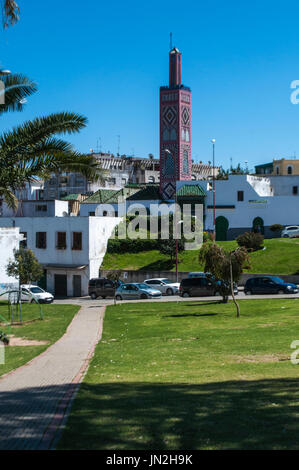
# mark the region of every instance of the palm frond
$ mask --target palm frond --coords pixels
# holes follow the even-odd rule
[[[37,84],[27,77],[20,74],[11,74],[7,76],[1,76],[1,80],[4,84],[4,89],[0,91],[1,99],[4,95],[5,104],[0,104],[0,114],[11,111],[22,111],[24,107],[24,100],[31,95],[37,91]],[[3,99],[0,101],[3,102]]]
[[[70,134],[77,133],[87,125],[87,119],[83,116],[75,113],[67,112],[63,112],[61,113],[57,113],[44,117],[37,118],[32,121],[28,121],[20,126],[14,128],[10,131],[3,133],[0,139],[0,148],[7,153],[12,154],[20,152],[25,153],[27,148],[33,145],[52,136],[54,134]]]
[[[0,186],[0,197],[1,195],[4,199],[8,207],[14,210],[16,210],[18,207],[18,201],[14,193],[10,189],[3,187]]]
[[[19,14],[20,10],[18,4],[13,0],[2,0],[2,19],[3,27],[6,28],[13,25],[17,23],[19,19]]]

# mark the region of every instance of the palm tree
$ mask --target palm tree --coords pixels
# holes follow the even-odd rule
[[[77,133],[87,125],[87,119],[79,114],[67,112],[53,114],[49,116],[37,118],[0,135],[0,197],[2,196],[9,207],[16,209],[18,204],[15,194],[16,190],[23,188],[26,183],[31,183],[33,179],[45,179],[50,178],[51,174],[61,171],[71,171],[80,173],[88,179],[94,181],[101,179],[103,173],[94,157],[77,152],[70,143],[56,137],[60,134],[70,134]],[[19,74],[12,74],[1,78],[4,84],[5,97],[4,104],[0,104],[0,116],[4,113],[11,111],[22,111],[26,102],[26,98],[37,91],[37,86],[31,79]]]
[[[19,19],[19,13],[20,11],[17,3],[13,0],[4,0],[3,2],[3,6],[2,19],[3,27],[6,28],[15,24],[16,24]]]
[[[37,84],[27,77],[23,75],[19,74],[11,74],[9,75],[4,75],[0,77],[3,84],[3,88],[0,92],[1,103],[0,106],[0,115],[6,112],[13,111],[22,111],[26,102],[28,97],[37,91]]]
[[[17,208],[16,190],[22,188],[26,182],[30,183],[35,178],[48,179],[53,172],[66,171],[78,172],[90,180],[100,179],[101,171],[97,162],[92,155],[87,155],[77,152],[71,144],[55,136],[62,134],[71,134],[76,133],[86,126],[87,119],[75,113],[64,112],[54,114],[29,121],[4,133],[0,137],[0,196],[2,195],[9,206],[15,209]]]

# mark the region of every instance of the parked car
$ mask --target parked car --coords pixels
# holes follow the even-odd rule
[[[202,277],[206,277],[206,273],[202,272],[189,272],[187,276],[189,278],[195,278]]]
[[[292,238],[299,237],[299,226],[295,225],[291,226],[289,226],[285,227],[282,231],[281,236],[285,238]]]
[[[197,276],[199,277],[186,278],[181,281],[179,292],[181,297],[204,296],[209,296],[220,295],[219,289],[220,281],[213,281],[213,278],[209,278],[205,276]],[[238,288],[236,283],[234,283],[234,294],[237,295],[238,293]]]
[[[285,282],[280,278],[276,276],[265,276],[261,277],[256,277],[248,279],[244,287],[244,291],[246,295],[257,294],[288,294],[298,293],[298,286],[294,284]]]
[[[144,280],[144,283],[149,286],[160,291],[162,294],[171,295],[177,294],[179,293],[179,289],[180,283],[177,283],[170,280],[166,278],[156,278],[154,279],[150,279]]]
[[[116,300],[125,300],[146,299],[150,299],[161,298],[162,294],[159,290],[151,288],[151,287],[144,283],[127,283],[129,284],[124,284],[117,288],[116,293]]]
[[[107,297],[114,297],[117,286],[115,282],[106,278],[93,278],[89,280],[88,291],[88,293],[91,298],[91,299],[95,299],[101,296],[104,300]]]
[[[38,286],[36,285],[23,284],[25,285],[21,285],[21,301],[25,302],[36,303],[38,302],[48,304],[53,302],[54,298],[52,294],[47,292]]]

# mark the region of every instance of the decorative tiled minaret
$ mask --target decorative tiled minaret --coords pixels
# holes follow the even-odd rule
[[[181,79],[181,63],[182,55],[177,48],[172,48],[169,54],[169,86],[160,87],[160,189],[162,198],[166,200],[174,199],[176,181],[188,180],[192,180],[191,139],[191,92],[190,88],[183,86]]]

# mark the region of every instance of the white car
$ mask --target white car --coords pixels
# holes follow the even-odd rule
[[[32,303],[36,303],[37,300],[40,303],[52,303],[54,299],[54,297],[52,294],[45,291],[41,288],[39,286],[26,284],[28,285],[21,285],[21,299],[22,301],[26,301]]]
[[[282,231],[281,236],[285,238],[290,238],[299,237],[299,226],[298,226],[292,225],[294,226],[289,226],[285,227]]]
[[[179,293],[179,289],[180,283],[177,283],[170,280],[166,278],[153,278],[155,279],[150,279],[144,280],[144,283],[151,287],[151,288],[159,290],[162,294],[169,295],[174,295]]]

